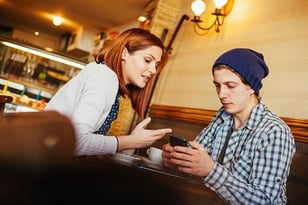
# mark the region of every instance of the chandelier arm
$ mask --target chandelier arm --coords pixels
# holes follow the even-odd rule
[[[203,30],[207,30],[207,31],[211,29],[212,27],[213,29],[213,27],[216,23],[217,19],[208,27],[203,27],[197,22],[195,22],[195,24],[199,29]]]
[[[220,32],[220,26],[218,21],[215,25],[215,30],[217,33]]]
[[[224,22],[224,16],[222,16],[221,22],[218,15],[216,18],[216,22],[217,21],[219,26],[222,26]]]
[[[201,36],[205,35],[210,31],[208,30],[202,30],[206,32],[203,33],[199,32],[198,27],[195,23],[194,25],[194,30],[197,35]]]

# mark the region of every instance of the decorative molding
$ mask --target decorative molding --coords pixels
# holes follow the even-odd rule
[[[212,118],[217,111],[217,110],[185,107],[175,106],[163,105],[153,104],[150,106],[149,115],[152,117],[171,120],[176,121],[180,121],[200,125],[207,126],[210,122]],[[286,123],[290,128],[293,134],[295,141],[298,142],[308,143],[308,119],[302,119],[287,117],[281,117]]]

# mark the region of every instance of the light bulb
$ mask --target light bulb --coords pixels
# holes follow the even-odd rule
[[[229,0],[213,0],[214,3],[217,9],[221,9],[227,2]]]
[[[53,24],[56,26],[60,26],[62,23],[62,18],[55,16],[53,19]]]
[[[206,7],[205,3],[201,0],[196,0],[192,3],[191,7],[193,12],[194,12],[195,16],[199,16],[205,11]]]
[[[143,15],[139,15],[141,16],[138,16],[137,20],[140,22],[145,22],[147,19],[147,17]]]

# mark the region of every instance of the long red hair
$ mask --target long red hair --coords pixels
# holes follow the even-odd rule
[[[139,28],[133,28],[125,31],[118,36],[114,41],[110,42],[96,55],[95,60],[98,63],[103,62],[117,74],[119,80],[120,94],[125,97],[130,97],[132,105],[134,109],[137,113],[140,118],[144,119],[145,110],[152,91],[152,87],[155,79],[155,75],[149,80],[144,88],[140,88],[133,85],[126,85],[124,81],[122,63],[122,53],[125,47],[130,54],[131,54],[139,50],[145,49],[151,46],[159,46],[162,50],[162,56],[161,61],[156,70],[157,75],[167,63],[168,55],[167,51],[164,46],[162,42],[158,37],[146,30]]]

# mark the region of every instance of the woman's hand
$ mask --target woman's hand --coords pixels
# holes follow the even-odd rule
[[[172,167],[177,167],[177,171],[178,170],[185,173],[203,177],[207,176],[214,166],[214,162],[210,157],[207,152],[201,145],[196,142],[192,141],[190,141],[191,148],[184,147],[178,146],[172,147],[168,144],[164,145],[163,148],[163,161],[165,166]]]
[[[151,145],[158,140],[162,138],[167,134],[172,132],[172,129],[169,128],[157,129],[154,130],[146,129],[147,125],[151,122],[151,118],[149,117],[139,123],[131,133],[130,135],[122,136],[119,137],[119,150],[135,148],[142,148],[147,147]]]

